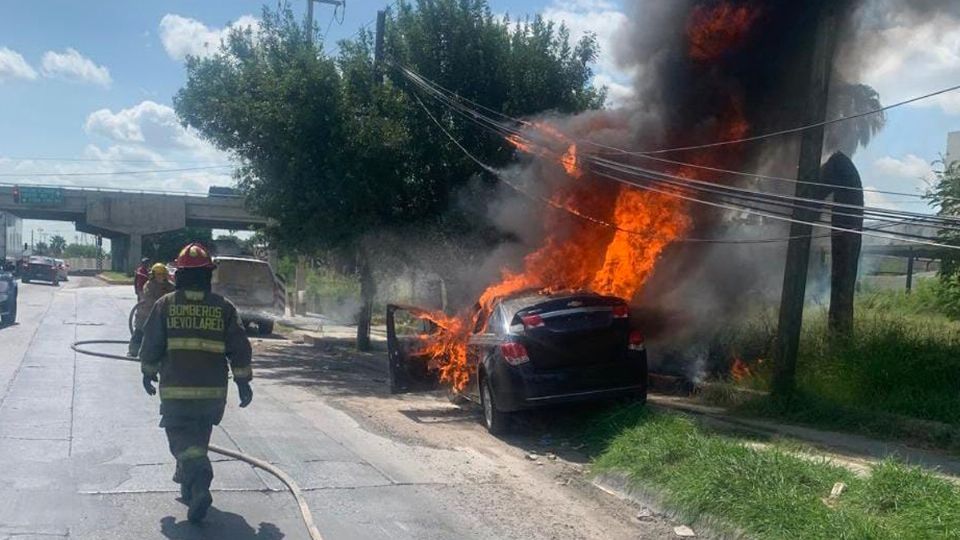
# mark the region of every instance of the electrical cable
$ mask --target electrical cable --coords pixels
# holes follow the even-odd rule
[[[895,191],[866,188],[859,188],[828,183],[803,181],[785,177],[771,176],[711,167],[653,156],[648,153],[630,151],[588,140],[570,138],[572,142],[589,144],[599,147],[615,151],[620,154],[637,156],[643,158],[694,168],[744,176],[841,189],[856,190],[873,193],[919,198],[923,198],[923,195]],[[476,107],[495,115],[521,125],[531,125],[529,122],[509,116],[459,95],[435,82],[427,80],[421,75],[406,67],[392,64],[409,78],[415,79],[417,84],[424,86],[430,86],[436,97],[444,99],[452,105],[463,107],[461,103],[457,103],[453,100],[464,101]],[[958,86],[888,106],[882,110],[900,106],[960,88]],[[859,116],[852,116],[833,120],[827,123],[834,123],[855,118]],[[860,115],[873,114],[883,111],[879,109]],[[802,129],[794,127],[795,131]],[[475,113],[473,116],[482,116]]]
[[[711,148],[760,140],[801,132],[811,129],[822,127],[879,113],[954,91],[960,90],[960,85],[956,85],[911,98],[889,105],[868,111],[852,115],[776,131],[745,137],[702,144],[634,152],[629,152],[643,155],[656,154]]]
[[[75,172],[53,173],[0,173],[0,177],[58,177],[65,176],[69,177],[76,176],[111,176],[122,175],[155,174],[217,169],[230,168],[230,165],[223,165],[219,166],[210,166],[168,169],[139,170],[131,171],[93,172]]]
[[[559,204],[549,199],[532,195],[504,177],[503,173],[485,163],[475,156],[458,141],[439,121],[429,110],[416,93],[412,94],[419,105],[438,128],[470,159],[483,169],[492,174],[511,188],[525,196],[594,223],[623,232],[650,238],[651,234],[622,228],[616,225]],[[814,238],[831,236],[833,235],[799,235],[790,237],[763,239],[728,239],[706,238],[676,238],[676,242],[728,243],[732,244],[767,243],[788,241],[797,238],[809,237]],[[836,227],[817,222],[804,222],[812,225],[823,226],[837,231],[863,235],[863,231]],[[769,218],[793,221],[790,217],[770,212],[764,212]],[[918,243],[926,243],[940,246],[942,244],[913,240]],[[747,211],[747,209],[725,207],[729,209]],[[633,187],[645,188],[628,182]],[[699,202],[708,202],[697,199],[690,199]],[[875,229],[867,229],[868,233]],[[885,239],[889,236],[880,236]]]
[[[891,221],[888,216],[909,216],[916,219],[908,220],[914,222],[924,220],[931,223],[949,223],[954,222],[955,218],[945,218],[924,214],[867,207],[861,207],[857,205],[845,205],[841,203],[833,203],[816,199],[807,199],[775,194],[766,194],[738,188],[729,188],[718,183],[710,182],[699,182],[716,187],[712,190],[716,193],[716,189],[730,189],[770,198],[779,198],[783,200],[796,200],[805,201],[816,205],[816,208],[806,207],[812,210],[822,211],[822,207],[844,206],[863,211],[868,217],[872,214],[884,221]],[[483,119],[487,117],[473,111],[469,114],[461,112],[462,104],[451,103],[449,99],[444,99],[435,92],[430,91],[431,95],[446,103],[449,107],[472,120]],[[502,125],[488,118],[487,122],[480,122],[481,127],[493,127],[499,134],[504,135]],[[639,169],[648,174],[670,174],[644,169]],[[833,214],[860,217],[855,215],[847,214],[832,210]],[[688,182],[692,180],[683,177],[673,177]],[[424,87],[424,84],[419,81],[414,82],[419,86]],[[918,238],[927,238],[914,235],[903,235]],[[619,164],[628,167],[635,167],[630,165]],[[774,204],[768,200],[768,204]],[[423,88],[429,91],[429,88]]]

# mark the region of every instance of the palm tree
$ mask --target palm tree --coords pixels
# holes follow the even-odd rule
[[[883,111],[847,121],[835,123],[829,126],[826,131],[825,148],[827,155],[839,150],[851,158],[859,147],[865,147],[874,136],[881,131],[887,120]],[[881,108],[879,93],[869,85],[837,82],[830,91],[827,119],[853,116]]]
[[[50,240],[49,247],[52,253],[57,256],[61,256],[66,246],[66,240],[60,235],[53,235]]]

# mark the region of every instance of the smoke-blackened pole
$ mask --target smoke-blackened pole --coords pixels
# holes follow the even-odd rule
[[[775,356],[773,390],[776,397],[789,398],[795,389],[795,374],[801,327],[811,241],[812,226],[808,224],[818,218],[818,211],[797,206],[794,210],[790,233],[781,298],[778,333],[774,352]],[[805,124],[815,124],[825,120],[828,93],[838,22],[838,16],[833,2],[823,2],[820,6],[812,35],[812,42],[809,66],[809,89],[806,95],[806,113]],[[798,177],[801,182],[796,184],[796,196],[809,198],[813,195],[811,183],[819,182],[823,148],[824,130],[822,126],[803,131],[798,168]]]

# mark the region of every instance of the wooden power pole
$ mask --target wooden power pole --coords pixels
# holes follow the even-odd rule
[[[795,377],[810,252],[812,227],[809,223],[817,219],[821,211],[797,206],[793,210],[792,217],[795,221],[791,223],[784,275],[778,329],[774,352],[774,367],[773,390],[775,397],[789,397],[794,392]],[[805,124],[815,124],[825,121],[833,54],[835,48],[838,19],[835,6],[830,2],[824,2],[815,22],[809,69],[809,86],[804,100]],[[798,181],[819,183],[823,147],[824,131],[823,126],[803,131],[798,166]],[[807,183],[796,183],[795,193],[797,197],[812,198],[817,187]]]

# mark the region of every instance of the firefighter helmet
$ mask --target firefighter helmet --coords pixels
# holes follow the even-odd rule
[[[150,275],[155,276],[159,275],[164,276],[168,276],[168,270],[166,266],[162,263],[155,263],[150,270]]]
[[[181,250],[176,260],[177,269],[202,268],[214,269],[216,265],[213,262],[206,248],[199,243],[194,242],[187,245]]]

